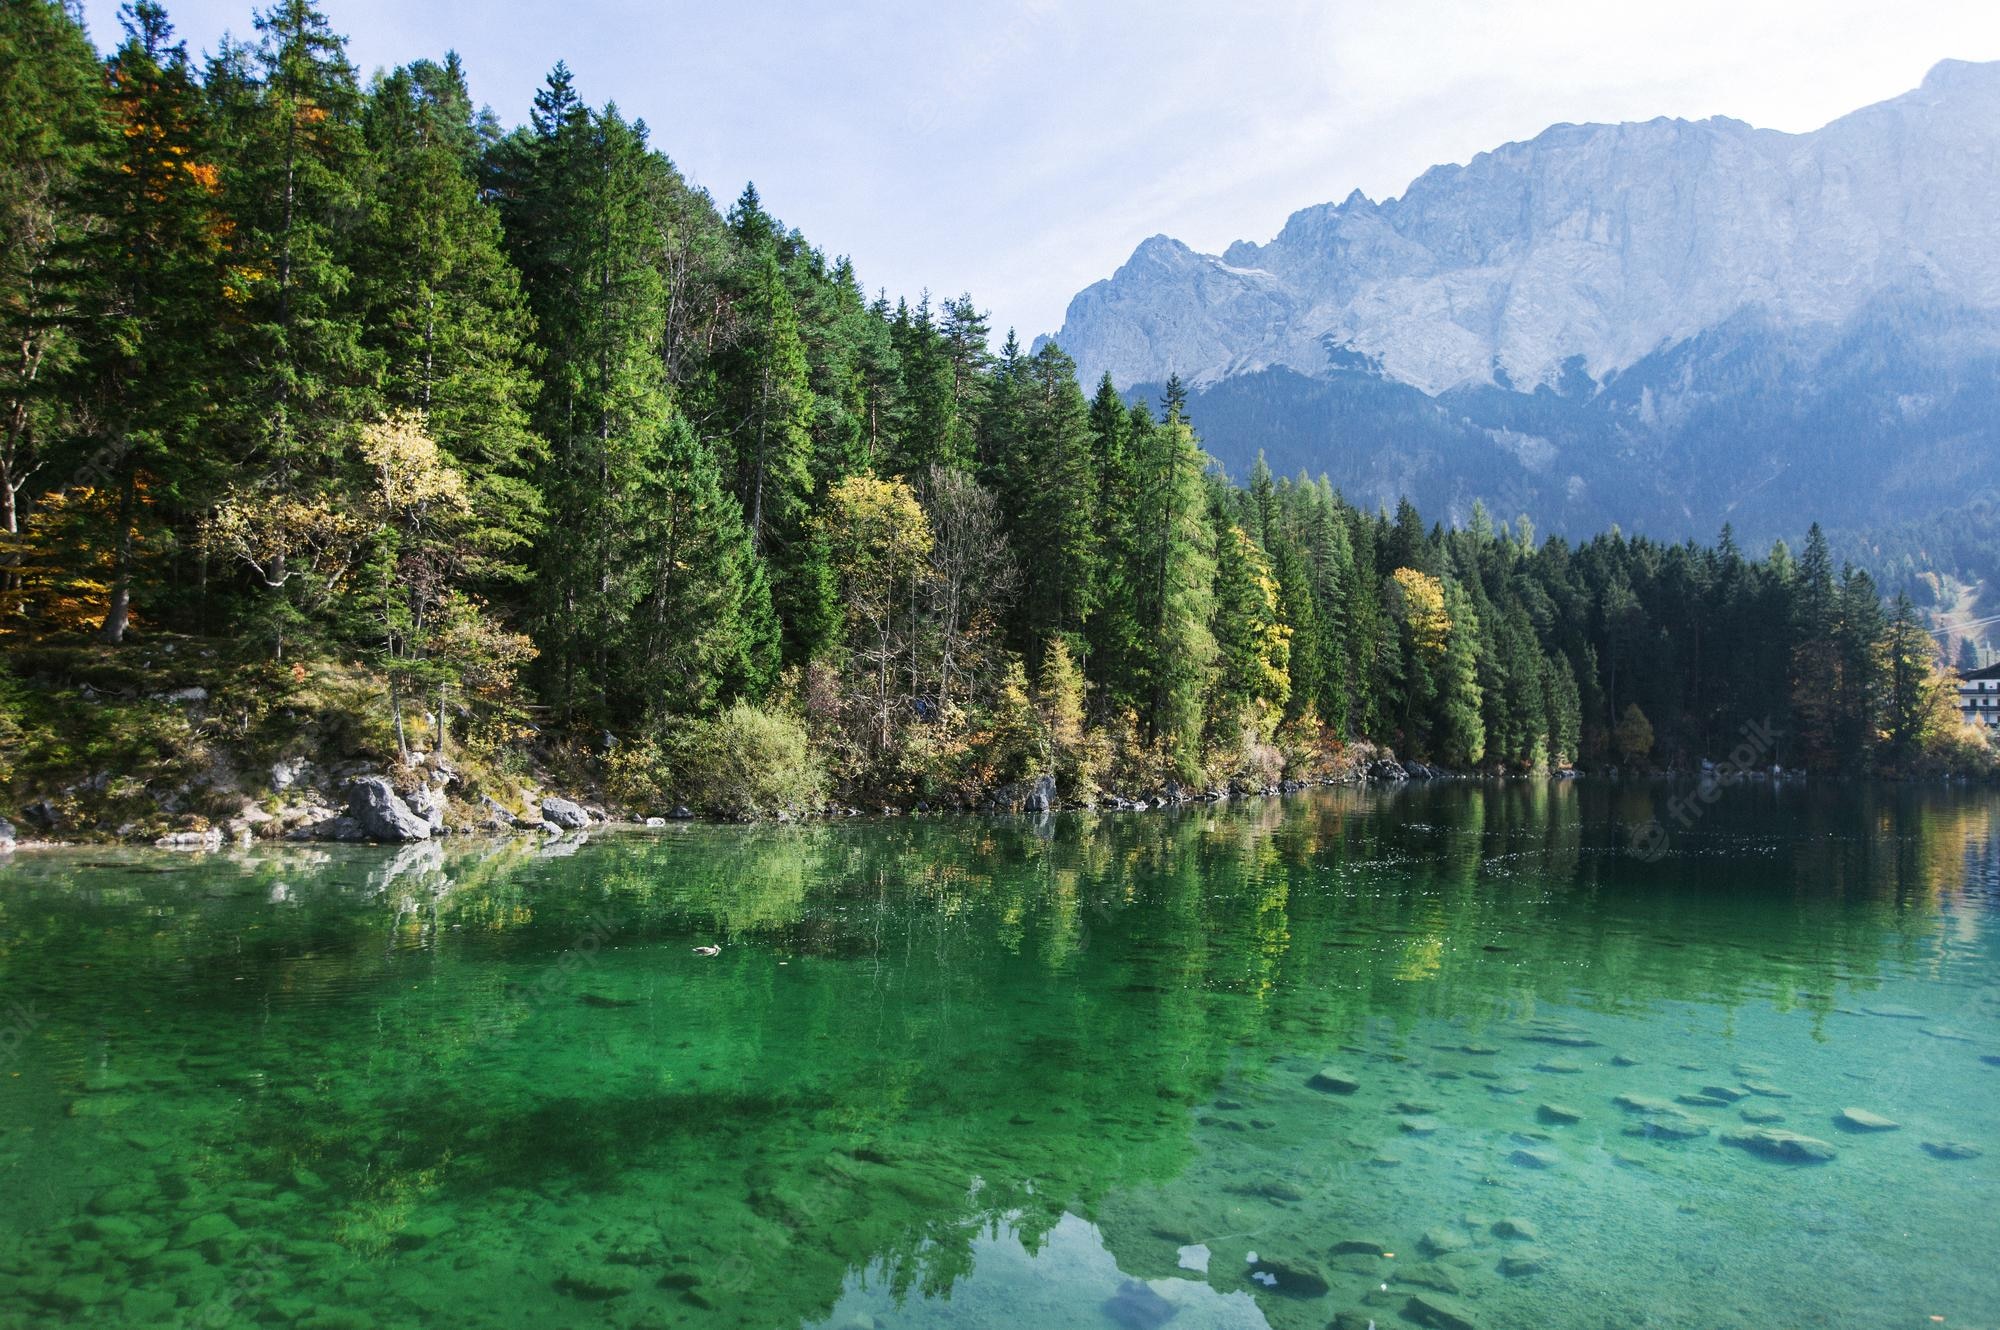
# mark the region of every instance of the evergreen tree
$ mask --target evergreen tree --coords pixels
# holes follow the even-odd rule
[[[101,482],[116,489],[115,528],[105,534],[111,552],[111,574],[101,634],[106,642],[120,643],[127,627],[140,540],[160,533],[141,511],[174,515],[197,509],[219,470],[202,434],[218,405],[209,385],[218,372],[212,332],[221,297],[219,263],[226,223],[219,209],[219,173],[207,141],[203,100],[186,56],[159,5],[142,0],[125,11],[126,39],[106,64],[109,140],[79,184],[92,224],[68,257],[76,280],[75,389],[91,427],[84,435]]]
[[[20,530],[30,484],[47,475],[74,409],[59,385],[72,350],[74,278],[58,268],[57,253],[83,236],[88,216],[77,204],[78,181],[104,143],[97,59],[70,7],[56,0],[12,0],[0,7],[0,340],[0,538],[0,587],[12,582],[13,538]]]
[[[422,412],[428,433],[470,478],[469,504],[482,533],[483,580],[491,587],[526,577],[525,559],[542,521],[541,499],[532,482],[545,450],[531,430],[529,412],[537,389],[530,367],[533,326],[516,272],[507,258],[499,216],[479,195],[480,130],[456,55],[439,64],[423,60],[379,78],[367,98],[364,127],[376,170],[360,278],[366,344],[382,365],[382,395],[388,409]]]
[[[1292,631],[1282,615],[1279,583],[1264,552],[1244,528],[1231,522],[1217,530],[1211,630],[1216,646],[1216,663],[1207,715],[1211,732],[1222,739],[1247,726],[1267,741],[1275,731],[1290,696],[1289,664]]]

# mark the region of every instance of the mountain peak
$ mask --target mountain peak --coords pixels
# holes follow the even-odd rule
[[[1787,328],[1833,327],[1879,294],[1923,281],[1976,308],[2000,308],[2000,117],[1953,112],[1944,100],[2000,88],[2000,64],[1945,60],[1931,70],[1922,88],[1802,135],[1763,131],[1727,117],[1551,126],[1535,137],[1423,172],[1400,197],[1378,205],[1355,189],[1340,203],[1300,208],[1269,244],[1233,243],[1218,259],[1161,235],[1143,241],[1125,266],[1072,301],[1060,339],[1090,381],[1107,370],[1122,386],[1180,375],[1210,381],[1255,366],[1283,366],[1315,378],[1334,372],[1328,346],[1378,365],[1382,375],[1433,394],[1469,384],[1556,385],[1573,381],[1576,363],[1597,381],[1748,310]]]
[[[1990,90],[2000,88],[2000,61],[1977,62],[1946,58],[1936,63],[1925,76],[1921,86],[1922,90],[1932,92],[1950,92],[1968,89]]]

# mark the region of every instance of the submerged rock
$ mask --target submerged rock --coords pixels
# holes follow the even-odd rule
[[[1448,1294],[1457,1294],[1460,1290],[1460,1285],[1454,1274],[1448,1269],[1435,1263],[1419,1262],[1400,1267],[1393,1276],[1393,1282],[1398,1284],[1429,1289]]]
[[[1526,1277],[1543,1272],[1551,1262],[1551,1254],[1539,1248],[1523,1248],[1509,1253],[1501,1258],[1497,1268],[1501,1274],[1510,1278]]]
[[[1572,1060],[1560,1059],[1551,1059],[1538,1063],[1535,1069],[1541,1072],[1555,1074],[1579,1074],[1585,1070],[1581,1064]]]
[[[1724,1142],[1765,1158],[1788,1163],[1810,1163],[1825,1162],[1835,1158],[1838,1152],[1826,1141],[1792,1132],[1767,1128],[1756,1128],[1723,1133],[1721,1138]]]
[[[1545,1102],[1538,1106],[1537,1117],[1541,1122],[1558,1125],[1573,1125],[1582,1121],[1583,1115],[1579,1110],[1559,1103]]]
[[[1613,1055],[1610,1060],[1613,1065],[1623,1068],[1641,1065],[1641,1060],[1628,1054],[1622,1052]]]
[[[1249,1275],[1258,1283],[1286,1296],[1306,1298],[1322,1297],[1331,1289],[1324,1272],[1315,1264],[1304,1257],[1262,1255],[1250,1264]]]
[[[1706,1122],[1669,1105],[1665,1111],[1645,1112],[1637,1122],[1623,1129],[1625,1135],[1664,1140],[1688,1140],[1707,1135],[1711,1129]]]
[[[1438,1227],[1427,1231],[1420,1237],[1419,1248],[1428,1254],[1436,1256],[1462,1250],[1470,1246],[1470,1239],[1465,1235],[1450,1228]]]
[[[1331,1067],[1323,1067],[1307,1080],[1307,1085],[1311,1088],[1324,1093],[1345,1095],[1355,1093],[1360,1087],[1360,1082],[1344,1072]]]
[[[1893,1120],[1864,1109],[1849,1107],[1842,1109],[1836,1117],[1837,1124],[1848,1130],[1869,1132],[1896,1130],[1900,1128],[1900,1124]]]
[[[1421,1293],[1410,1296],[1403,1312],[1410,1319],[1433,1330],[1478,1330],[1478,1324],[1469,1308],[1455,1299],[1442,1293]]]
[[[1429,1116],[1407,1116],[1402,1118],[1399,1123],[1400,1130],[1408,1134],[1423,1136],[1435,1134],[1442,1125],[1439,1119]]]
[[[1984,1152],[1978,1147],[1962,1141],[1922,1141],[1922,1148],[1933,1157],[1944,1160],[1964,1160],[1980,1157]]]
[[[1618,1106],[1629,1111],[1643,1113],[1675,1113],[1679,1111],[1672,1102],[1656,1097],[1632,1093],[1624,1093],[1616,1096],[1612,1102]]]
[[[1510,1162],[1520,1167],[1536,1169],[1549,1169],[1555,1167],[1560,1162],[1558,1156],[1550,1151],[1529,1147],[1515,1149],[1508,1157]]]
[[[589,1301],[604,1301],[628,1295],[636,1289],[636,1277],[630,1268],[607,1264],[577,1267],[567,1270],[556,1279],[555,1285],[558,1290],[574,1298]]]
[[[1786,1121],[1786,1114],[1777,1110],[1765,1108],[1746,1107],[1740,1110],[1740,1116],[1746,1122],[1759,1125],[1768,1125]]]
[[[1495,1235],[1506,1239],[1533,1241],[1539,1237],[1538,1228],[1528,1218],[1508,1217],[1497,1221],[1491,1228]]]
[[[1761,1097],[1784,1099],[1793,1097],[1791,1092],[1774,1085],[1765,1080],[1744,1080],[1743,1087],[1753,1094]]]
[[[1348,1238],[1335,1242],[1329,1250],[1331,1255],[1367,1255],[1380,1256],[1389,1249],[1383,1242],[1373,1239]]]

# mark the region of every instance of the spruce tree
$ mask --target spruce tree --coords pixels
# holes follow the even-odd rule
[[[385,408],[422,412],[428,434],[470,478],[469,500],[482,549],[482,583],[504,591],[525,578],[529,547],[541,528],[542,502],[532,482],[545,450],[529,422],[536,386],[530,367],[533,325],[519,279],[507,257],[499,215],[479,197],[479,126],[456,55],[439,64],[423,60],[380,77],[368,95],[363,125],[375,165],[368,224],[359,272],[366,344],[379,359]]]
[[[57,0],[12,0],[0,7],[0,346],[0,540],[8,543],[20,531],[29,488],[39,475],[45,485],[74,408],[60,386],[73,352],[75,280],[58,266],[58,252],[82,238],[89,220],[76,195],[79,179],[105,144],[96,54],[70,8]],[[4,568],[17,556],[0,549],[0,586],[13,578]]]
[[[116,488],[115,527],[103,535],[111,550],[111,575],[101,637],[117,644],[126,632],[137,563],[165,520],[198,508],[220,468],[204,434],[219,405],[211,385],[218,372],[213,332],[221,297],[219,259],[228,224],[219,207],[219,172],[208,141],[204,104],[183,46],[175,44],[163,8],[143,0],[126,10],[126,39],[106,64],[107,143],[79,184],[92,224],[68,257],[77,281],[74,387],[92,425],[85,437],[103,483]]]

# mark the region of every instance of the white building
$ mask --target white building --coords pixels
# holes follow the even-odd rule
[[[1959,685],[1959,708],[1967,723],[1991,729],[2000,729],[2000,663],[1962,674]]]

